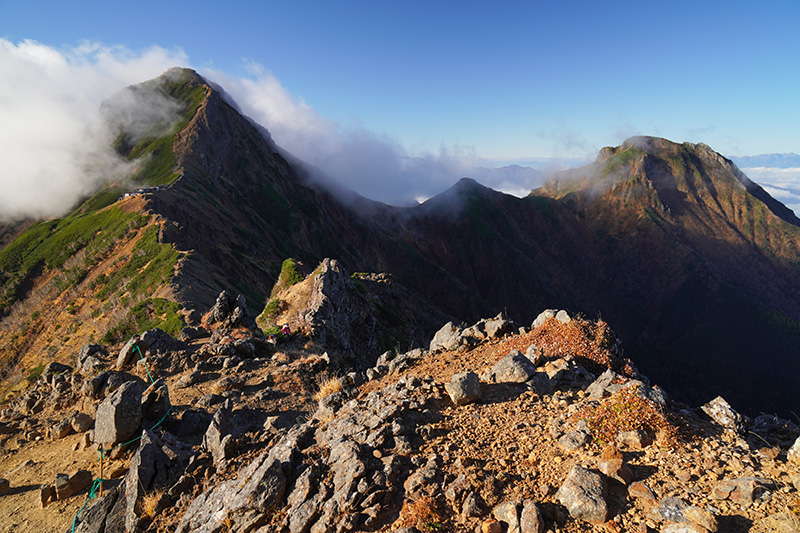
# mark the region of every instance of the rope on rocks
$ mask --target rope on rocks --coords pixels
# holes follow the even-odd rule
[[[78,511],[73,519],[71,533],[75,533],[75,529],[77,522],[78,515],[85,509],[91,499],[95,498],[102,485],[105,480],[101,478],[96,478],[91,487],[86,501],[79,511]],[[98,445],[97,449],[101,463],[107,452],[129,445],[141,439],[140,435],[128,441],[108,449],[104,449]],[[151,383],[155,383],[141,350],[137,344],[132,349],[139,352],[140,358],[144,366]],[[172,408],[171,404],[163,417],[155,424],[150,428],[150,432],[154,430],[170,415]]]
[[[86,501],[79,511],[76,514],[73,520],[72,525],[72,533],[74,533],[77,521],[78,516],[84,509],[88,504],[91,499],[95,498],[98,490],[103,481],[100,477],[93,482],[91,488]]]

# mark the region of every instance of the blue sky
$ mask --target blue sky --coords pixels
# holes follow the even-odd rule
[[[118,63],[135,62],[145,72],[143,57],[159,56],[152,69],[161,68],[165,61],[179,61],[226,86],[238,86],[233,96],[257,102],[258,95],[242,93],[277,86],[283,98],[310,120],[324,123],[329,131],[365,134],[404,157],[459,154],[490,162],[524,161],[540,157],[593,157],[601,146],[615,145],[634,134],[658,135],[677,141],[703,142],[727,156],[800,151],[800,30],[800,3],[795,0],[755,2],[726,1],[618,2],[567,1],[487,2],[458,1],[218,2],[49,2],[2,0],[0,4],[0,38],[15,47],[29,39],[68,56],[84,43],[106,48]],[[252,114],[261,121],[277,120],[273,114],[253,108]],[[102,62],[91,54],[78,61],[95,67]],[[281,127],[265,123],[280,144]],[[116,91],[114,84],[126,79],[118,74],[109,82],[108,93]]]

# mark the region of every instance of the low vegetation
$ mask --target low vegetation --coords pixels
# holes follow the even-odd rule
[[[149,298],[132,307],[124,320],[105,334],[100,341],[105,344],[117,344],[123,342],[134,334],[153,328],[159,328],[173,336],[177,335],[185,325],[183,317],[178,313],[180,305],[162,298]]]
[[[656,403],[637,394],[635,387],[630,386],[624,388],[611,397],[596,404],[586,404],[574,415],[577,420],[585,420],[594,439],[601,444],[611,444],[615,442],[618,434],[627,431],[642,430],[657,438],[661,444],[667,447],[674,447],[678,441],[678,427],[669,420],[664,412]]]
[[[329,395],[343,390],[344,386],[342,378],[338,377],[330,377],[322,382],[319,386],[319,390],[312,396],[315,401],[319,401]]]
[[[633,376],[633,369],[629,361],[619,358],[616,353],[617,338],[609,325],[603,320],[591,321],[580,318],[575,318],[568,322],[563,323],[554,318],[549,318],[543,325],[535,329],[532,335],[532,343],[543,350],[543,354],[549,358],[555,358],[571,355],[593,372],[598,373],[610,368],[627,376]]]

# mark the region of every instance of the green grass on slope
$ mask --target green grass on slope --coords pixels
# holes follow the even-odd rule
[[[117,241],[129,232],[143,226],[147,218],[137,213],[125,213],[115,206],[105,210],[81,214],[73,214],[65,218],[40,223],[32,226],[0,252],[0,314],[4,313],[10,305],[23,296],[24,284],[39,271],[51,270],[62,268],[66,260],[81,250],[86,251],[82,263],[75,268],[86,270],[114,246]]]

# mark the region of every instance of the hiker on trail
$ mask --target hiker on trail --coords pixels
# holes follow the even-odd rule
[[[291,332],[289,327],[287,326],[289,325],[284,325],[281,329],[281,333],[287,336],[291,335]]]

